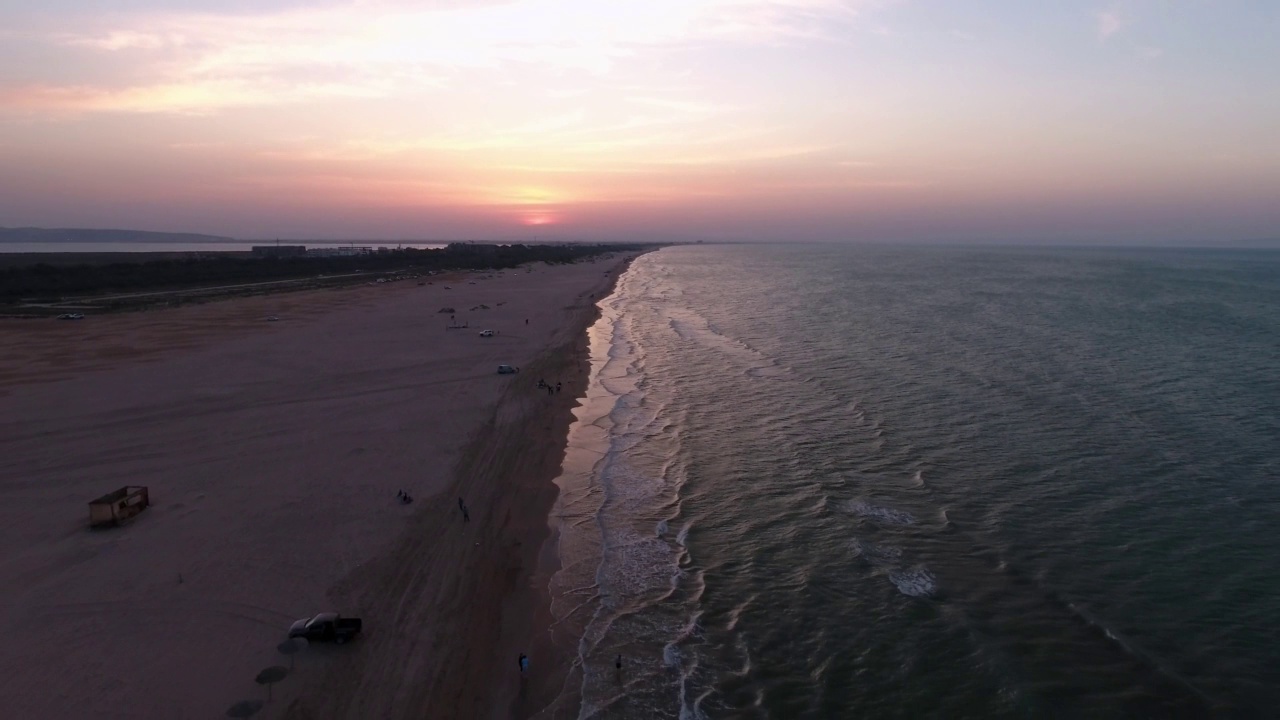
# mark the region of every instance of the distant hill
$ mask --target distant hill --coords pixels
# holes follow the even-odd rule
[[[0,227],[0,243],[43,243],[71,242],[90,243],[98,242],[109,243],[164,243],[171,242],[194,243],[219,242],[237,242],[236,238],[189,233],[180,233],[111,229],[80,229],[72,228],[54,229],[26,227],[22,228],[8,228]]]

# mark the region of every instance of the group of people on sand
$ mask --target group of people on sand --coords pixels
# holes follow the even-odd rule
[[[546,389],[548,394],[549,395],[559,393],[562,388],[561,382],[556,382],[554,386],[544,380],[539,379],[537,386],[540,389]]]
[[[469,522],[470,518],[469,509],[462,498],[458,497],[458,503],[459,509],[462,515],[464,522]],[[397,491],[397,499],[403,504],[409,504],[413,502],[412,496],[404,490]]]

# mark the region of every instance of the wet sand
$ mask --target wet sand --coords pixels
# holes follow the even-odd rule
[[[238,701],[266,702],[268,692],[254,680],[265,667],[292,668],[255,717],[325,718],[400,717],[504,717],[537,709],[539,689],[520,683],[515,657],[533,650],[545,599],[531,579],[544,541],[572,407],[586,380],[585,329],[626,258],[620,253],[609,260],[444,279],[250,298],[166,310],[89,318],[83,321],[13,320],[0,323],[0,597],[4,611],[0,666],[8,709],[16,717],[222,717]],[[288,657],[277,649],[293,619],[327,609],[364,617],[365,633],[348,647],[314,646]],[[87,501],[125,484],[149,485],[153,506],[122,529],[88,530]],[[558,395],[535,389],[538,378],[564,383]],[[471,328],[449,331],[446,305]],[[499,362],[522,367],[518,375],[496,375]],[[395,500],[398,489],[416,497],[408,506]],[[470,508],[470,523],[457,510],[460,495]]]

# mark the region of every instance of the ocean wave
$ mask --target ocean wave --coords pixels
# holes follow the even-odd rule
[[[875,567],[888,570],[888,578],[902,594],[913,597],[930,597],[937,593],[937,578],[926,568],[919,565],[907,567],[902,564],[903,552],[900,547],[875,543],[856,537],[849,540],[849,547],[854,557],[863,559]]]
[[[646,431],[661,420],[661,412],[665,409],[661,404],[645,405],[642,399],[636,399],[633,395],[621,397],[610,414],[610,418],[616,429],[614,434],[627,436],[631,438],[642,438],[646,436]]]
[[[783,376],[788,373],[787,369],[775,363],[771,364],[751,367],[746,372],[746,376],[754,378],[770,378]]]
[[[677,534],[675,540],[678,545],[682,547],[687,547],[687,538],[693,522],[686,522],[681,528]]]
[[[673,642],[669,642],[663,648],[663,666],[669,669],[674,669],[679,668],[682,663],[683,655],[680,648]]]
[[[923,567],[915,567],[890,571],[889,576],[890,580],[901,593],[908,596],[921,598],[933,596],[937,591],[937,584],[936,577],[927,569]]]
[[[850,512],[863,517],[868,517],[889,525],[909,525],[917,523],[915,517],[910,513],[882,506],[873,505],[867,502],[858,500],[848,503],[847,508]]]
[[[855,557],[862,557],[874,565],[894,565],[902,560],[903,550],[896,546],[872,543],[855,537],[851,539],[849,545]]]
[[[668,309],[667,325],[683,340],[692,342],[718,353],[724,357],[746,364],[745,375],[755,378],[772,378],[791,374],[791,369],[779,363],[778,359],[766,354],[742,339],[728,334],[690,307],[683,306]]]

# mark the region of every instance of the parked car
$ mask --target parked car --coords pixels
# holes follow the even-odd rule
[[[513,374],[519,372],[519,368],[508,365],[503,364],[498,366],[498,374]]]
[[[495,331],[488,329],[482,330],[479,334],[480,337],[492,337],[495,335]]]
[[[57,319],[62,320],[80,320],[84,319],[84,315],[80,313],[65,313],[58,316],[57,315]]]
[[[338,644],[342,644],[351,639],[362,630],[362,620],[358,618],[345,618],[336,613],[319,613],[312,618],[304,618],[297,621],[290,627],[289,638],[304,638],[310,642],[334,642]]]

